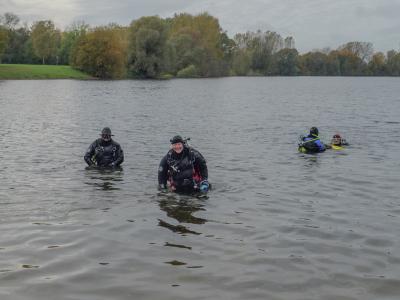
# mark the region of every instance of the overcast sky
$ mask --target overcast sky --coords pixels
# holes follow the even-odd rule
[[[222,29],[227,31],[230,37],[239,32],[254,31],[258,29],[265,31],[270,30],[275,31],[284,37],[293,36],[296,42],[296,48],[301,52],[327,47],[336,48],[340,45],[350,41],[361,41],[372,42],[376,51],[386,51],[391,49],[400,50],[400,0],[228,0],[0,0],[0,14],[7,12],[12,12],[18,15],[22,21],[32,22],[37,20],[50,19],[54,21],[57,27],[63,29],[73,21],[82,20],[91,25],[104,25],[113,22],[123,25],[127,25],[133,20],[143,16],[158,15],[163,18],[170,17],[175,13],[187,12],[193,14],[207,12],[219,19]]]

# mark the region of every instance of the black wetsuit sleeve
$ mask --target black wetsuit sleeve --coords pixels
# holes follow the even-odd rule
[[[122,149],[120,145],[118,145],[117,148],[117,159],[113,162],[115,166],[119,166],[124,160],[124,154]]]
[[[195,157],[195,165],[199,170],[201,176],[203,180],[208,180],[208,170],[205,158],[204,158],[200,152],[196,151],[194,151]]]
[[[90,166],[95,164],[92,160],[93,155],[94,157],[96,145],[96,141],[94,141],[89,147],[86,152],[84,156],[84,159],[86,163]]]
[[[161,185],[165,185],[167,184],[168,174],[168,170],[167,155],[165,155],[160,162],[158,170],[158,184]]]

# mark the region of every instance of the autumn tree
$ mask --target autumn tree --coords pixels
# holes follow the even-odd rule
[[[111,26],[105,27],[96,27],[85,34],[81,35],[72,52],[71,57],[71,65],[75,68],[83,71],[100,78],[119,78],[124,76],[126,71],[127,53],[127,47],[124,38],[124,29]]]
[[[371,75],[376,76],[384,76],[386,71],[386,65],[385,67],[386,61],[385,55],[381,52],[378,52],[373,55],[368,65],[368,68]]]
[[[177,59],[176,64],[178,70],[182,70],[189,67],[197,72],[197,76],[207,77],[212,76],[219,76],[228,73],[228,68],[225,58],[229,59],[229,55],[232,55],[232,49],[233,43],[222,30],[217,19],[207,13],[203,13],[195,16],[188,14],[179,14],[174,16],[174,18],[167,20],[168,26],[168,42],[175,50]]]
[[[359,58],[363,61],[365,62],[369,62],[373,54],[373,47],[372,43],[368,42],[352,41],[354,42],[349,42],[339,47],[338,51],[342,51],[346,52],[351,53]]]
[[[31,34],[32,44],[35,55],[42,59],[42,64],[45,64],[45,60],[51,57],[57,56],[57,53],[60,42],[61,35],[59,30],[56,29],[53,22],[49,20],[39,21],[34,23],[31,30]]]

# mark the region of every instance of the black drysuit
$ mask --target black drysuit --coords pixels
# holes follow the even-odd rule
[[[120,145],[116,142],[111,139],[110,141],[105,141],[100,138],[92,143],[84,155],[84,159],[89,166],[94,165],[102,167],[115,167],[120,165],[124,160],[124,156],[123,151]]]
[[[172,149],[163,157],[160,163],[158,171],[158,181],[160,186],[166,186],[167,181],[178,191],[190,191],[194,190],[195,186],[199,181],[208,179],[208,171],[206,161],[200,152],[192,148],[185,146],[180,154],[178,154]]]

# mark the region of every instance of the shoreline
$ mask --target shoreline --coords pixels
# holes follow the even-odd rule
[[[234,77],[253,78],[267,77],[271,78],[282,77],[292,78],[307,77],[336,78],[346,77],[379,78],[399,78],[399,76],[388,76],[358,75],[348,76],[344,75],[334,76],[308,75],[282,76],[255,75],[241,76],[230,76],[208,77],[181,77],[169,75],[156,78],[127,77],[117,78],[103,79],[95,77],[75,69],[67,65],[43,65],[21,64],[0,64],[0,80],[63,80],[67,79],[84,80],[104,80],[108,81],[131,80],[156,80],[158,81],[176,79],[205,79],[228,78]]]

